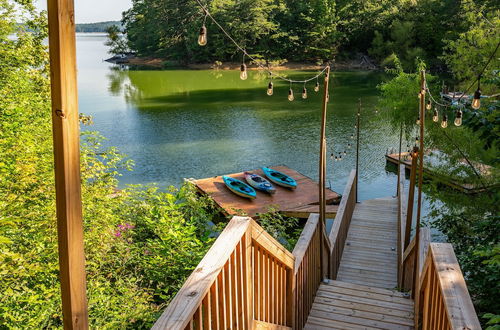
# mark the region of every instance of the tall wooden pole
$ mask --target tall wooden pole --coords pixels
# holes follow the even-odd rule
[[[324,86],[322,108],[321,128],[320,137],[320,146],[319,169],[319,200],[320,204],[321,240],[320,250],[321,270],[321,274],[324,275],[324,270],[323,263],[324,259],[323,252],[323,233],[326,227],[326,179],[326,131],[327,111],[327,107],[329,95],[329,82],[330,66],[327,66],[325,71]]]
[[[399,191],[400,187],[400,179],[401,161],[402,143],[403,125],[403,124],[401,121],[400,127],[399,146],[398,160],[397,171],[397,189],[396,196],[399,196],[401,192]]]
[[[425,104],[426,85],[425,78],[425,71],[421,69],[420,78],[421,87],[420,85],[419,104],[420,127],[419,148],[418,189],[417,214],[415,228],[415,253],[414,272],[413,277],[414,283],[412,292],[415,299],[417,294],[419,281],[419,261],[420,231],[421,210],[423,177],[424,147]]]
[[[361,99],[359,99],[358,102],[358,109],[356,119],[356,171],[356,194],[355,199],[357,203],[358,201],[358,190],[359,184],[358,186],[359,176],[359,159],[360,139],[360,125],[361,105]]]
[[[88,329],[88,317],[86,293],[85,264],[83,237],[80,166],[79,123],[77,91],[74,10],[73,0],[48,0],[49,46],[51,69],[52,114],[55,175],[59,259],[63,317],[64,329]]]

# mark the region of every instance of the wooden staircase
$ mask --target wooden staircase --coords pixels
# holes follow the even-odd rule
[[[304,329],[402,329],[413,329],[414,321],[414,302],[401,292],[333,280],[328,280],[319,287],[311,310]]]
[[[420,243],[410,239],[412,213],[406,201],[403,176],[399,178],[398,198],[389,197],[360,202],[356,201],[356,172],[352,171],[331,230],[327,233],[317,214],[311,214],[292,252],[288,251],[251,218],[234,216],[155,324],[152,329],[183,330],[274,329],[278,330],[307,329],[443,329],[481,329],[462,274],[451,245],[431,242],[429,228],[420,228]],[[396,291],[396,287],[412,293],[411,299],[406,293]],[[399,173],[404,176],[404,168]]]

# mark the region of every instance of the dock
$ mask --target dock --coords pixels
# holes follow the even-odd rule
[[[430,168],[425,166],[425,160],[424,163],[424,167],[423,171],[424,175],[428,177],[436,180],[443,184],[467,194],[475,194],[487,191],[487,189],[495,187],[495,185],[490,185],[485,187],[479,184],[462,182],[450,176],[448,176],[438,173]],[[403,164],[405,168],[411,170],[411,158],[408,152],[402,152],[400,161],[398,153],[385,154],[386,161],[396,165],[398,164]],[[487,165],[478,163],[473,163],[477,170],[478,168],[480,173],[487,175],[491,167]]]
[[[211,197],[225,215],[243,215],[254,217],[269,211],[269,207],[274,207],[287,216],[303,218],[308,218],[310,214],[319,212],[318,183],[312,179],[286,166],[272,166],[272,168],[293,177],[297,182],[297,188],[292,190],[275,184],[276,193],[272,195],[263,192],[257,191],[257,197],[253,200],[247,199],[239,196],[231,192],[225,185],[221,176],[217,176],[193,181],[200,193]],[[327,209],[327,216],[334,218],[338,207],[338,203],[340,199],[340,195],[330,189],[326,189]],[[226,175],[245,182],[243,171]],[[264,176],[261,169],[249,171],[259,175]]]

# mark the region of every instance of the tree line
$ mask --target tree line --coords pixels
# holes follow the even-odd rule
[[[486,16],[498,14],[498,2],[486,0],[421,0],[318,0],[304,1],[282,0],[204,0],[204,4],[213,16],[250,54],[271,60],[286,59],[290,61],[322,62],[327,60],[353,58],[359,53],[368,54],[379,63],[390,62],[394,53],[400,59],[404,68],[413,68],[417,57],[435,68],[444,69],[446,64],[441,57],[447,50],[448,45]],[[209,43],[204,47],[199,47],[196,42],[199,29],[203,23],[205,15],[196,0],[179,2],[172,0],[134,0],[132,8],[124,13],[122,20],[129,47],[141,56],[153,56],[188,63],[222,61],[241,61],[241,55],[208,17],[206,21]]]

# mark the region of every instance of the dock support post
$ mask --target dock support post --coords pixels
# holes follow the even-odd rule
[[[356,118],[356,135],[357,133],[356,142],[356,181],[356,191],[355,200],[357,204],[358,202],[358,190],[359,184],[358,186],[359,176],[359,158],[360,138],[360,125],[361,105],[361,98],[359,98],[358,108]]]
[[[324,87],[322,107],[321,132],[320,135],[320,146],[319,169],[319,196],[320,210],[321,234],[326,227],[326,187],[325,189],[326,181],[326,132],[327,110],[327,106],[329,95],[329,84],[330,66],[328,65],[325,70]],[[323,268],[323,250],[324,249],[320,248],[320,252],[321,268]],[[320,245],[322,248],[323,244],[323,239],[324,235],[320,235],[321,240]],[[324,274],[323,269],[321,269],[321,274]]]
[[[54,156],[56,196],[56,204],[61,291],[62,301],[63,323],[65,329],[88,329],[88,313],[87,306],[82,214],[80,164],[79,121],[77,91],[75,25],[74,20],[74,5],[73,0],[48,0],[48,13],[51,89]]]

